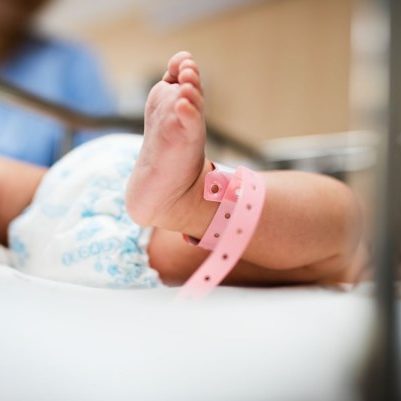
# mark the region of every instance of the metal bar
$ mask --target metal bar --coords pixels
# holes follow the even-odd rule
[[[84,129],[89,130],[109,130],[113,129],[136,133],[140,134],[143,133],[144,122],[143,118],[125,117],[116,115],[104,116],[96,116],[81,112],[52,101],[43,98],[30,92],[20,88],[0,78],[0,100],[31,110],[59,121],[68,127],[69,132],[72,132]],[[219,144],[223,144],[228,147],[250,158],[262,168],[267,168],[268,164],[265,154],[247,143],[231,136],[214,127],[208,125],[207,130],[209,139]]]
[[[364,399],[371,401],[399,401],[399,354],[398,323],[395,282],[399,259],[399,249],[401,190],[401,180],[399,174],[401,170],[401,148],[400,144],[401,120],[401,4],[400,0],[373,0],[370,5],[376,8],[377,18],[388,25],[389,43],[383,43],[382,60],[384,72],[388,78],[386,84],[387,98],[382,99],[381,105],[374,110],[380,135],[379,161],[377,175],[377,189],[378,197],[376,217],[375,255],[374,255],[377,301],[375,341],[365,378]]]
[[[399,259],[400,213],[401,198],[400,194],[401,188],[400,172],[401,168],[401,149],[400,144],[401,122],[401,17],[401,2],[397,0],[381,0],[382,6],[387,7],[390,26],[389,69],[389,85],[388,112],[386,118],[387,131],[383,143],[383,151],[382,160],[383,164],[381,182],[382,201],[377,212],[377,225],[376,254],[377,268],[376,272],[378,311],[378,316],[380,328],[378,350],[378,368],[377,373],[381,383],[376,399],[394,401],[399,400],[398,369],[399,348],[398,343],[398,323],[396,305],[396,291],[395,282]]]
[[[219,130],[207,123],[207,135],[209,140],[214,141],[218,145],[223,145],[230,148],[235,151],[247,157],[257,164],[263,169],[269,169],[270,164],[266,155],[262,152],[258,150],[254,147],[227,134],[224,134]]]
[[[55,102],[45,99],[30,92],[22,89],[0,78],[0,99],[6,102],[15,104],[41,114],[55,119],[72,129],[104,130],[109,129],[122,129],[129,132],[143,132],[143,119],[111,115],[109,116],[95,116],[75,110]]]

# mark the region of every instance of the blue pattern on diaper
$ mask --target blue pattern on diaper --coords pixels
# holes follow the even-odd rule
[[[70,266],[80,262],[84,259],[100,255],[105,255],[110,253],[116,251],[121,248],[121,243],[120,239],[113,237],[98,241],[92,242],[87,245],[83,245],[71,250],[67,251],[62,254],[62,263],[66,266]]]
[[[131,136],[116,136],[115,140],[109,137],[98,139],[79,148],[60,161],[50,169],[38,190],[33,203],[27,212],[15,220],[11,227],[10,244],[16,260],[16,268],[26,267],[25,271],[50,278],[112,288],[151,288],[161,285],[157,273],[149,267],[146,249],[150,234],[149,229],[144,229],[132,222],[127,212],[125,204],[125,187],[133,169],[134,163],[139,151],[138,140],[133,141]]]
[[[12,235],[9,240],[10,244],[10,248],[13,253],[14,257],[16,261],[21,267],[25,267],[27,261],[29,257],[29,254],[25,243],[16,235]]]

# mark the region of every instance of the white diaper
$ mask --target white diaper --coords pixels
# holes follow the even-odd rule
[[[150,288],[162,285],[157,272],[150,267],[146,250],[151,232],[151,228],[142,228],[131,221],[125,207],[125,189],[142,143],[142,137],[134,135],[110,135],[85,144],[74,150],[52,167],[46,175],[38,189],[31,205],[10,225],[9,238],[13,266],[25,273],[51,279],[97,287],[128,288]]]

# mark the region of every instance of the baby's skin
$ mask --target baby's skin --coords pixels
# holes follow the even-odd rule
[[[217,203],[203,200],[204,177],[213,168],[205,156],[204,150],[206,133],[204,115],[204,99],[198,66],[189,52],[179,52],[171,58],[162,80],[153,87],[148,98],[145,113],[145,132],[143,145],[128,186],[126,196],[126,205],[131,218],[141,226],[155,226],[148,248],[151,266],[158,271],[163,282],[167,284],[182,284],[198,267],[210,252],[186,243],[182,237],[182,232],[200,240],[217,210]],[[223,284],[238,285],[264,285],[298,283],[325,283],[355,282],[360,278],[366,258],[361,238],[362,226],[360,208],[350,189],[342,183],[324,175],[292,171],[261,172],[266,185],[266,197],[261,217],[254,235],[241,260],[225,280]],[[7,245],[7,234],[9,223],[30,204],[46,170],[0,157],[0,243]]]
[[[154,86],[148,97],[145,113],[145,135],[143,147],[129,184],[127,195],[127,208],[132,219],[139,224],[157,227],[150,247],[151,261],[166,282],[182,282],[191,274],[208,253],[184,243],[179,233],[185,233],[197,238],[201,238],[216,212],[218,204],[203,200],[204,177],[212,168],[204,153],[206,132],[204,114],[204,100],[199,68],[189,52],[179,52],[169,60],[167,70],[161,81]],[[361,269],[362,249],[360,245],[361,226],[359,208],[351,191],[342,183],[324,176],[299,172],[266,172],[266,202],[256,233],[238,266],[228,280],[235,283],[260,284],[268,282],[355,281]]]
[[[204,153],[206,135],[203,108],[203,98],[198,67],[188,52],[180,52],[170,59],[167,71],[162,80],[153,87],[148,97],[145,112],[145,131],[144,142],[132,176],[127,194],[127,203],[131,216],[135,222],[143,226],[155,226],[179,231],[186,228],[186,222],[194,212],[187,200],[192,195],[190,190],[200,177],[203,170],[208,168]]]

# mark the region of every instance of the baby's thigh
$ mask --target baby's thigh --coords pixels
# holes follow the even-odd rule
[[[182,234],[160,229],[155,229],[150,240],[148,251],[151,266],[158,271],[161,279],[165,284],[176,285],[183,284],[198,268],[208,256],[210,252],[198,247],[191,245],[184,241]],[[321,266],[313,267],[306,267],[284,270],[271,269],[250,263],[241,259],[222,283],[226,285],[263,286],[298,284],[309,284],[323,282],[330,277],[329,270]]]
[[[15,161],[6,158],[0,157],[0,243],[7,246],[7,233],[10,222],[17,216],[30,204],[39,184],[46,172],[46,169],[38,167],[25,163]]]
[[[160,229],[155,229],[150,240],[148,251],[151,266],[158,272],[163,282],[170,285],[179,285],[184,283],[197,269],[205,260],[211,252],[198,247],[188,244],[183,238],[182,234]],[[226,278],[223,283],[229,285],[241,285],[264,284],[270,283],[266,276],[266,269],[241,260]]]

